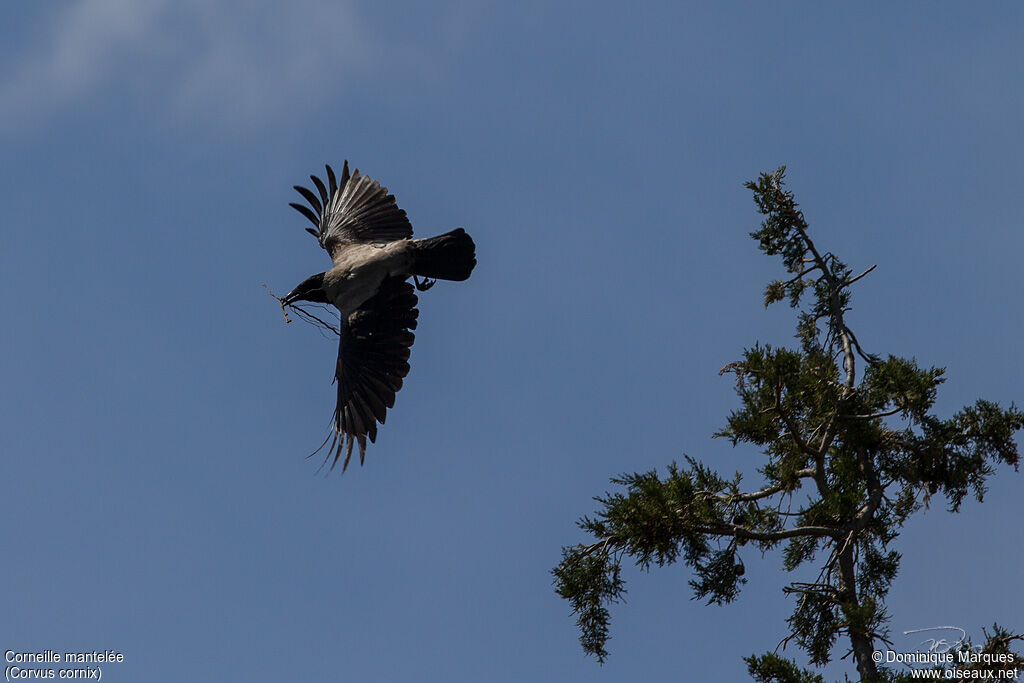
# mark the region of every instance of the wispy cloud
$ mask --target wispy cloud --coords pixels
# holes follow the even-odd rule
[[[45,36],[35,43],[43,47],[7,59],[7,72],[0,66],[0,129],[17,130],[33,119],[45,118],[106,87],[132,87],[133,93],[171,111],[196,111],[234,120],[237,115],[251,121],[317,103],[325,94],[338,91],[347,77],[381,64],[387,55],[364,36],[349,3],[308,1],[242,3],[208,0],[79,0],[57,14]]]
[[[8,63],[13,65],[13,71],[3,75],[0,87],[0,120],[6,127],[73,99],[101,81],[119,57],[140,51],[166,0],[141,0],[137,2],[126,2],[115,0],[83,0],[63,11],[56,19],[46,40],[46,48],[22,59],[12,59]]]

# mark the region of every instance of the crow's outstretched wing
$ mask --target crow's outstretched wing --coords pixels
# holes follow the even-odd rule
[[[332,423],[332,434],[327,438],[331,443],[325,462],[333,453],[332,470],[344,451],[343,471],[347,468],[354,444],[358,444],[361,465],[364,459],[367,437],[371,443],[375,441],[378,422],[384,424],[387,409],[393,407],[396,394],[409,370],[408,360],[417,322],[417,298],[412,285],[400,277],[391,277],[384,280],[378,292],[342,323],[336,372],[337,402]]]
[[[327,183],[315,176],[310,176],[317,192],[298,186],[294,187],[310,205],[289,204],[314,224],[315,229],[307,228],[335,260],[346,244],[354,242],[386,242],[412,237],[412,228],[404,210],[398,208],[395,198],[376,181],[360,173],[357,168],[350,177],[347,161],[345,161],[340,179],[336,178],[332,168],[326,165]]]

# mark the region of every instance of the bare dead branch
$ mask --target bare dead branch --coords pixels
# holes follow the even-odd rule
[[[901,408],[893,408],[892,410],[871,414],[863,415],[840,415],[841,418],[848,419],[875,419],[894,415],[901,412]]]
[[[875,264],[870,267],[863,272],[859,275],[853,278],[846,281],[844,286],[848,286],[856,282],[874,270],[878,266]]]
[[[786,282],[785,284],[788,285],[792,284],[800,280],[805,276],[816,270],[820,270],[820,266],[817,264],[805,269],[800,273]]]
[[[875,362],[875,360],[864,352],[852,330],[844,325],[845,332],[848,333],[852,341],[857,352],[866,362],[870,364]]]

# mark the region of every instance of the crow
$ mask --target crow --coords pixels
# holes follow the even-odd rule
[[[330,433],[316,453],[329,444],[324,463],[332,458],[332,471],[344,451],[343,472],[347,469],[354,445],[358,444],[360,464],[365,460],[366,439],[375,443],[378,422],[382,425],[410,368],[408,361],[418,317],[417,298],[410,277],[420,292],[432,287],[437,279],[460,281],[468,279],[476,264],[474,241],[462,227],[435,237],[412,240],[412,228],[406,214],[385,187],[356,169],[350,176],[347,159],[339,179],[328,164],[326,168],[327,184],[315,175],[310,176],[317,193],[300,186],[293,187],[309,204],[289,204],[313,223],[316,229],[306,228],[329,254],[334,264],[329,270],[308,277],[280,300],[283,308],[304,301],[334,305],[340,315],[338,356],[335,371],[337,398]]]

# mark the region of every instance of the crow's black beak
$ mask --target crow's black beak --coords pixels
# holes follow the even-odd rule
[[[281,299],[282,306],[291,305],[298,301],[308,301],[320,303],[327,303],[326,294],[323,289],[324,273],[320,273],[306,279]]]

